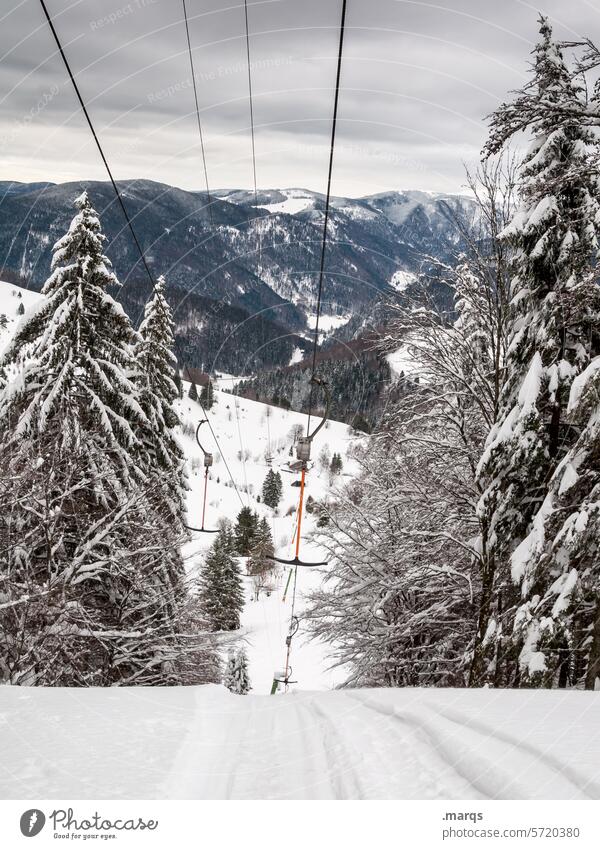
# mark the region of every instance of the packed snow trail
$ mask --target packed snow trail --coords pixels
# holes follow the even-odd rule
[[[600,799],[600,700],[595,692],[400,689],[297,692],[282,696],[234,696],[222,687],[208,685],[203,687],[79,689],[0,687],[0,798],[365,799]]]

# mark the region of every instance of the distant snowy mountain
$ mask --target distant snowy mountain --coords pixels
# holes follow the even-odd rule
[[[152,270],[166,275],[170,284],[229,306],[239,307],[251,314],[260,311],[271,320],[291,330],[307,330],[306,317],[314,313],[325,199],[322,194],[299,188],[260,191],[255,201],[254,192],[241,190],[216,191],[213,201],[211,222],[205,193],[187,191],[148,180],[120,181],[124,200]],[[381,295],[401,288],[418,270],[424,253],[445,258],[456,246],[458,237],[454,216],[470,215],[474,204],[469,198],[415,191],[391,192],[356,199],[337,197],[332,199],[323,314],[339,319],[357,311],[368,312]],[[0,268],[20,276],[33,288],[39,288],[49,273],[51,245],[65,230],[73,214],[72,201],[86,186],[110,240],[107,249],[122,282],[143,278],[138,256],[109,182],[82,182],[61,184],[0,182]]]

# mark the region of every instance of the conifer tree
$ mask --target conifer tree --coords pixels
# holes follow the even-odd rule
[[[106,292],[108,286],[119,285],[109,261],[101,252],[104,239],[97,216],[85,192],[75,202],[79,210],[68,232],[54,247],[51,275],[41,291],[44,297],[21,325],[5,352],[0,366],[4,377],[11,379],[0,399],[0,424],[8,442],[18,448],[21,438],[30,435],[42,435],[47,427],[66,426],[60,450],[82,452],[90,469],[95,471],[107,461],[117,473],[110,492],[99,490],[98,496],[106,501],[133,478],[141,480],[144,476],[130,456],[142,448],[136,432],[149,424],[139,403],[135,384],[130,378],[134,371],[132,349],[138,338],[123,310]]]
[[[248,662],[246,653],[243,647],[235,651],[230,651],[223,681],[224,685],[234,694],[243,695],[247,694],[251,688],[250,678],[248,671]]]
[[[278,470],[275,474],[275,481],[276,493],[279,501],[283,493],[283,483],[281,475]]]
[[[265,504],[273,509],[276,509],[280,501],[282,493],[282,481],[280,473],[269,469],[264,481],[262,491],[262,499]]]
[[[75,201],[78,211],[66,235],[55,244],[51,273],[38,304],[26,315],[0,363],[3,381],[0,393],[0,472],[3,510],[0,519],[0,593],[4,599],[0,616],[0,680],[16,683],[85,686],[93,685],[177,683],[181,647],[177,635],[178,600],[168,567],[180,541],[172,535],[165,539],[148,491],[146,473],[138,461],[143,445],[138,435],[150,426],[138,398],[132,349],[139,340],[123,310],[105,290],[118,283],[102,250],[104,239],[98,218],[85,192]]]
[[[518,569],[522,575],[523,599],[516,614],[515,629],[523,641],[520,659],[524,679],[534,685],[597,689],[600,681],[600,474],[597,459],[600,454],[600,380],[600,356],[597,356],[583,373],[574,380],[571,388],[568,412],[571,423],[579,428],[579,435],[554,472],[544,501],[534,520],[530,532],[513,554],[513,570]]]
[[[236,550],[239,555],[248,556],[255,540],[258,524],[258,515],[248,507],[243,507],[238,514],[234,531]]]
[[[273,570],[274,564],[272,558],[274,554],[274,546],[271,532],[267,520],[263,517],[258,525],[253,543],[247,565],[247,573],[253,577],[253,581],[255,593],[255,599],[258,600],[260,590],[263,589],[267,581]]]
[[[340,474],[343,466],[341,455],[338,453],[334,452],[331,460],[330,469],[332,475]]]
[[[140,404],[150,425],[141,434],[143,449],[142,462],[164,497],[166,506],[176,526],[183,523],[186,483],[184,475],[184,455],[174,435],[174,427],[180,423],[172,405],[177,395],[175,376],[177,372],[176,361],[173,351],[174,341],[174,325],[170,307],[166,299],[164,277],[159,277],[155,285],[153,295],[146,305],[144,317],[139,330],[139,338],[134,351],[138,374]]]
[[[214,389],[213,384],[211,379],[209,378],[207,384],[202,388],[200,396],[200,400],[204,408],[207,410],[211,409],[215,401],[214,394]]]
[[[240,617],[244,604],[244,596],[241,575],[237,559],[231,551],[230,541],[225,530],[221,529],[207,556],[200,580],[200,599],[203,611],[211,625],[212,630],[219,631],[237,630],[240,626]]]
[[[496,683],[515,684],[540,670],[533,632],[522,629],[523,616],[518,611],[520,595],[530,598],[544,596],[556,577],[552,568],[527,566],[521,552],[512,557],[531,527],[546,496],[548,482],[576,436],[566,414],[571,384],[598,349],[597,318],[600,304],[598,290],[590,274],[590,261],[597,251],[598,181],[592,165],[595,136],[580,120],[583,93],[578,82],[569,71],[546,18],[540,18],[541,39],[535,49],[533,78],[511,105],[501,107],[494,116],[488,152],[494,152],[504,145],[515,131],[515,112],[534,138],[522,164],[520,186],[521,204],[512,222],[501,235],[516,250],[511,291],[511,324],[499,416],[490,434],[480,465],[480,476],[485,488],[479,511],[489,519],[490,547],[496,562],[494,581],[494,613],[486,639],[495,658],[490,670]],[[518,626],[513,636],[515,618]]]
[[[175,367],[175,374],[174,379],[177,390],[179,400],[183,398],[183,384],[180,372],[179,373],[179,368]]]
[[[192,400],[194,401],[198,401],[198,397],[197,388],[194,382],[192,380],[188,393],[188,397]]]

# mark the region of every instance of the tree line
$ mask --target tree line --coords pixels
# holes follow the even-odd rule
[[[315,633],[334,643],[337,660],[351,668],[347,683],[363,685],[419,685],[596,688],[600,681],[600,298],[597,270],[600,185],[598,172],[600,89],[595,81],[600,55],[592,42],[559,45],[546,18],[542,18],[529,81],[491,116],[490,133],[479,170],[468,178],[478,205],[472,221],[456,221],[465,248],[455,262],[445,264],[428,257],[420,283],[395,306],[385,342],[388,350],[405,350],[419,379],[389,405],[382,422],[358,458],[363,471],[328,508],[328,522],[320,537],[332,557],[323,588],[314,595],[309,613]],[[434,272],[452,295],[452,309],[445,309],[432,297],[427,275]],[[511,151],[510,141],[523,132],[530,136],[529,148],[519,160]]]

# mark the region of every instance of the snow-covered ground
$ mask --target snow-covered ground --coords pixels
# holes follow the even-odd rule
[[[247,505],[269,520],[278,556],[292,558],[296,511],[299,489],[291,485],[299,476],[289,472],[289,450],[293,443],[292,431],[294,427],[306,428],[306,415],[238,397],[218,388],[215,392],[216,403],[207,414],[224,456],[220,454],[207,424],[201,428],[201,440],[205,448],[214,454],[214,463],[209,481],[207,510],[205,526],[213,529],[221,518],[235,519],[242,506]],[[274,672],[285,666],[285,638],[289,628],[291,592],[284,603],[282,599],[289,571],[282,566],[276,574],[272,594],[261,593],[259,601],[253,601],[250,579],[246,578],[247,601],[243,616],[243,627],[239,639],[247,649],[254,693],[269,693]],[[302,689],[324,689],[339,683],[343,673],[328,670],[327,645],[309,639],[302,623],[304,596],[320,582],[320,572],[302,567],[297,577],[297,610],[301,625],[298,635],[294,638],[292,662],[294,677]],[[314,464],[307,477],[307,494],[317,500],[324,499],[330,488],[329,473],[321,468],[318,459],[323,450],[340,453],[344,462],[343,475],[349,474],[354,466],[347,452],[356,441],[347,425],[332,421],[316,436],[312,453]],[[182,442],[188,461],[191,490],[188,502],[189,524],[200,526],[203,483],[202,454],[190,432],[202,417],[201,406],[186,396],[176,406],[185,431]],[[258,501],[264,479],[268,471],[266,456],[272,456],[272,468],[281,472],[283,483],[283,496],[277,512]],[[203,553],[213,540],[211,535],[194,534],[185,552],[190,572],[194,574],[201,565]],[[323,552],[309,541],[315,522],[313,515],[304,514],[302,557],[313,562],[323,559]],[[229,466],[238,491],[233,488],[225,463]],[[231,387],[232,380],[222,380],[216,386]]]
[[[387,355],[386,358],[394,377],[399,377],[402,375],[416,376],[420,370],[420,365],[407,345],[405,344],[393,352]]]
[[[293,643],[292,664],[295,683],[287,695],[268,696],[274,670],[283,667],[291,598],[282,599],[287,573],[282,567],[270,593],[253,602],[249,578],[242,629],[231,638],[247,646],[253,690],[249,696],[234,696],[222,687],[74,689],[0,687],[0,798],[200,798],[513,799],[600,799],[600,703],[597,693],[562,691],[435,690],[426,689],[332,690],[343,674],[329,669],[328,647],[310,638],[301,622],[305,596],[320,580],[319,572],[306,568],[298,572],[298,606],[301,628]],[[234,520],[243,503],[269,519],[279,555],[291,557],[298,489],[291,485],[296,475],[286,473],[293,426],[306,426],[306,416],[236,397],[226,392],[236,379],[226,375],[216,387],[216,404],[207,414],[224,456],[204,424],[201,441],[216,456],[210,479],[206,527],[214,527],[223,516]],[[182,426],[180,438],[189,462],[189,521],[199,525],[203,482],[200,450],[192,436],[203,410],[186,396],[177,404]],[[350,450],[355,440],[346,425],[331,421],[314,442],[314,466],[308,475],[308,491],[316,500],[328,496],[330,477],[317,461],[323,447],[342,454],[345,475],[353,472]],[[40,296],[0,283],[0,312],[8,317],[8,327],[0,333],[1,348],[14,330],[19,302],[27,307]],[[284,495],[277,514],[257,500],[269,464],[282,472]],[[194,533],[184,552],[191,578],[197,574],[213,536]],[[308,559],[320,560],[323,553],[310,539],[315,516],[305,515],[307,538],[301,553]],[[405,348],[389,359],[396,373],[410,368]],[[225,461],[240,493],[231,484]]]
[[[325,314],[326,313],[320,315],[319,320],[319,333],[325,333],[336,329],[347,323],[351,317],[350,315],[345,315]],[[317,317],[316,313],[307,314],[307,325],[311,330],[315,330]]]
[[[399,292],[403,292],[406,288],[417,280],[417,276],[412,272],[404,270],[397,270],[392,276],[389,282],[391,286]]]
[[[0,798],[275,799],[600,799],[600,702],[593,692],[388,689],[292,694],[282,697],[232,695],[221,686],[181,688],[80,689],[0,688]]]
[[[314,196],[300,189],[290,189],[288,190],[278,190],[281,194],[285,195],[286,200],[270,204],[261,204],[259,209],[264,209],[271,213],[285,213],[293,215],[298,213],[312,206],[314,201]]]
[[[5,282],[0,281],[0,316],[6,316],[6,326],[0,325],[0,352],[2,351],[14,333],[19,321],[22,317],[17,313],[21,303],[26,310],[38,301],[41,296],[39,293],[33,292]]]
[[[293,365],[303,360],[305,355],[304,351],[300,347],[296,347],[291,357],[288,365]]]

